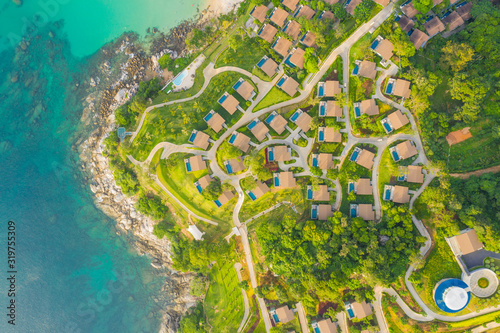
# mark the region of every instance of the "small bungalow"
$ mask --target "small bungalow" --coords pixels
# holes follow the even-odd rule
[[[445,30],[445,26],[437,16],[435,16],[423,24],[426,31],[430,38]]]
[[[291,159],[291,148],[290,148],[285,145],[281,145],[279,146],[269,147],[268,150],[268,161],[271,162],[283,162],[290,161]]]
[[[359,103],[359,108],[362,113],[370,116],[379,114],[379,107],[377,104],[375,99],[367,99],[369,100],[364,100]]]
[[[454,30],[465,23],[461,16],[455,11],[453,11],[447,15],[444,16],[442,20],[443,26],[444,27],[445,25],[448,31],[452,31]]]
[[[291,121],[299,127],[302,131],[307,132],[308,132],[310,128],[310,124],[312,119],[310,115],[304,112],[300,109],[298,109],[290,118]]]
[[[398,144],[390,149],[391,153],[391,155],[396,162],[409,158],[417,154],[419,154],[418,153],[417,149],[412,141],[408,140]]]
[[[404,14],[411,19],[413,19],[416,15],[420,13],[419,11],[415,9],[415,8],[412,0],[411,2],[403,4],[404,5],[400,6],[401,9]]]
[[[339,81],[333,80],[326,80],[328,81],[318,83],[318,89],[317,96],[321,98],[324,97],[334,97],[337,95],[342,93],[342,89],[340,85]]]
[[[396,21],[397,21],[401,29],[407,33],[414,27],[414,21],[403,15],[404,16],[400,16],[396,17]]]
[[[293,172],[287,171],[285,172],[275,173],[273,174],[274,184],[275,187],[280,189],[287,188],[291,188],[296,186],[296,180],[293,175]]]
[[[274,322],[276,324],[280,323],[285,324],[295,319],[294,312],[286,305],[276,309],[271,309],[271,311],[270,312]]]
[[[370,46],[371,50],[377,54],[385,60],[389,60],[393,55],[393,51],[394,47],[392,43],[388,40],[384,39],[380,36],[378,36],[375,40]]]
[[[289,20],[285,26],[283,30],[283,32],[289,36],[294,40],[297,40],[300,34],[301,26],[298,22],[291,20]]]
[[[253,189],[249,191],[247,191],[247,193],[252,200],[253,201],[257,200],[259,198],[269,191],[270,190],[268,186],[264,183],[259,180],[256,183],[256,187]]]
[[[254,88],[251,84],[242,78],[241,78],[234,84],[233,88],[243,99],[248,100],[252,98],[255,95]]]
[[[348,316],[349,319],[351,320],[355,318],[360,319],[362,319],[373,314],[373,311],[371,305],[365,301],[364,301],[360,303],[356,302],[344,302],[344,305],[346,309]]]
[[[446,137],[447,142],[450,146],[459,143],[472,137],[472,135],[470,131],[470,127],[465,127],[465,128],[455,131],[449,133]]]
[[[471,19],[472,15],[471,17],[470,11],[471,13],[472,3],[470,2],[465,2],[458,5],[457,4],[456,11],[464,21]]]
[[[400,79],[396,79],[394,85],[392,92],[393,95],[405,98],[409,97],[411,92],[410,88],[411,82],[406,80]]]
[[[304,68],[305,58],[304,59],[305,52],[303,49],[299,48],[294,48],[288,57],[285,62],[288,65],[293,68],[296,66],[302,69]]]
[[[408,182],[415,183],[423,183],[424,179],[424,175],[422,172],[422,168],[423,167],[419,166],[410,165],[409,167],[408,165],[408,172],[406,177],[406,181]]]
[[[217,207],[221,207],[231,200],[234,196],[234,193],[230,191],[225,191],[219,196],[217,200],[214,201]]]
[[[334,165],[333,162],[333,155],[330,153],[322,153],[318,154],[313,154],[313,166],[318,166],[321,170],[325,170],[332,169]],[[316,161],[316,165],[314,165],[315,163],[315,159]]]
[[[196,155],[189,158],[184,159],[185,166],[187,172],[193,172],[203,170],[207,168],[206,162],[201,155]]]
[[[323,142],[330,143],[334,142],[338,143],[342,141],[342,136],[339,130],[335,129],[332,127],[319,127],[318,130],[318,142]]]
[[[208,147],[210,143],[210,136],[207,134],[203,132],[195,130],[193,130],[192,133],[189,138],[188,141],[197,147],[206,150]]]
[[[395,185],[393,188],[392,192],[391,199],[394,203],[400,203],[402,204],[406,203],[410,201],[409,188],[404,186]]]
[[[326,318],[328,319],[324,319],[317,322],[313,322],[312,324],[313,332],[318,333],[337,333],[337,324],[333,322],[332,322],[330,318]],[[326,2],[331,1],[335,1],[333,0],[326,0]]]
[[[361,178],[356,182],[355,193],[358,195],[373,195],[373,188],[371,184],[371,179],[367,178]]]
[[[350,160],[368,169],[370,169],[373,167],[375,154],[365,149],[362,149],[358,147],[354,148],[354,150],[352,156],[351,154]]]
[[[373,205],[371,204],[352,204],[350,205],[351,211],[351,217],[361,217],[363,220],[368,221],[374,221],[375,217],[375,213],[373,209]]]
[[[289,14],[288,12],[276,6],[270,15],[269,18],[271,21],[272,22],[281,28],[283,27],[287,18]]]
[[[204,118],[205,121],[209,127],[217,133],[222,129],[225,123],[225,119],[213,110],[211,110]]]
[[[286,119],[275,111],[273,111],[266,119],[265,121],[278,135],[282,134],[285,129],[286,129],[287,123],[288,123]]]
[[[386,133],[389,133],[402,127],[409,123],[409,121],[407,117],[399,110],[397,110],[389,115],[389,116],[381,120],[381,122]]]
[[[225,92],[218,101],[218,102],[226,111],[232,115],[235,113],[238,108],[239,104],[239,101],[233,96],[226,92]]]
[[[414,44],[415,49],[417,50],[424,46],[430,37],[419,29],[413,29],[413,31],[410,31],[409,36],[410,41]]]
[[[265,56],[258,62],[257,67],[263,71],[267,76],[272,77],[275,75],[278,68],[278,64],[272,59],[266,56]]]
[[[337,101],[330,100],[328,101],[321,101],[319,104],[319,117],[341,117],[343,116],[343,112],[342,107],[340,107]]]
[[[288,75],[283,75],[283,77],[278,81],[277,86],[279,88],[292,97],[297,93],[299,85],[299,83],[294,80],[294,79],[287,76]]]
[[[250,13],[251,16],[260,22],[263,23],[266,18],[268,8],[267,7],[263,5],[258,5],[260,6],[254,6],[254,7]]]
[[[371,61],[363,60],[359,65],[358,75],[367,78],[374,80],[376,76],[376,63]]]
[[[250,147],[250,143],[251,139],[246,135],[242,133],[234,131],[229,139],[229,143],[246,153]]]
[[[294,16],[295,18],[304,17],[308,20],[311,20],[313,16],[314,16],[316,12],[308,6],[306,5],[300,5],[298,9],[295,13]]]
[[[186,230],[192,235],[195,240],[199,241],[203,240],[203,236],[205,233],[206,232],[201,232],[197,227],[196,225],[189,225],[189,226]]]
[[[269,130],[265,125],[263,122],[261,122],[258,118],[254,120],[246,127],[249,129],[259,142],[263,141],[266,137],[269,132]]]
[[[282,37],[278,37],[278,38],[274,43],[272,46],[272,47],[276,52],[284,57],[288,56],[288,52],[292,45],[292,42],[287,39]]]
[[[316,219],[322,221],[324,221],[333,216],[333,206],[328,204],[319,204],[317,205],[312,205],[311,208],[311,217],[312,219]],[[316,215],[314,211],[314,209],[316,211]]]
[[[282,0],[281,2],[284,6],[288,8],[293,12],[295,11],[298,5],[299,1],[300,0]]]
[[[324,11],[319,15],[318,19],[321,20],[326,19],[330,20],[334,20],[335,18],[334,14],[330,11]]]
[[[235,159],[229,159],[228,161],[224,161],[224,164],[226,168],[227,173],[230,174],[237,173],[241,171],[245,170],[245,166],[241,157],[239,157]]]
[[[270,43],[272,43],[273,40],[278,31],[275,27],[269,24],[264,24],[258,33],[258,36]]]
[[[465,229],[460,232],[460,235],[454,236],[446,239],[455,256],[462,256],[479,250],[483,248],[484,246],[480,241],[475,230],[473,229]]]
[[[363,1],[361,0],[347,0],[344,5],[345,10],[351,15],[354,16],[355,8]]]
[[[307,31],[300,40],[300,42],[304,45],[308,47],[316,47],[315,40],[316,40],[316,36],[313,32],[309,31]]]
[[[196,181],[194,184],[197,189],[199,193],[202,193],[203,189],[205,189],[211,182],[213,180],[211,176],[207,174]]]
[[[308,184],[307,189],[307,200],[324,201],[329,201],[330,199],[330,194],[328,190],[328,186],[326,185],[318,185],[318,190],[313,190],[313,186]]]

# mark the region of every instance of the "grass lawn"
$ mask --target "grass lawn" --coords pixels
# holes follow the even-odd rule
[[[259,41],[256,39],[260,37],[249,38],[245,35],[242,42],[240,47],[235,50],[228,47],[221,53],[217,59],[215,64],[215,68],[226,66],[233,66],[241,68],[250,71],[266,53],[260,46]]]
[[[255,107],[253,111],[254,112],[276,104],[282,102],[289,100],[292,98],[287,94],[275,86],[269,91],[269,92]]]
[[[217,332],[236,332],[244,315],[244,305],[242,293],[238,285],[238,280],[233,261],[227,261],[222,264],[217,262],[210,271],[209,275],[211,283],[204,302],[204,308],[207,316],[207,320],[212,327],[217,328]]]
[[[245,101],[231,88],[240,77],[252,82],[249,78],[239,73],[233,72],[226,72],[216,75],[210,84],[201,96],[194,100],[162,107],[150,112],[146,117],[145,121],[137,137],[131,147],[131,153],[137,160],[144,160],[155,145],[162,141],[166,141],[178,144],[186,143],[193,128],[201,131],[207,130],[208,126],[202,118],[212,109],[220,114],[226,121],[228,127],[235,123],[242,115],[238,110],[232,115],[225,111],[218,102],[219,97],[226,91],[231,94],[240,101],[240,106],[244,109],[246,109]],[[214,132],[210,130],[206,133],[212,134],[215,140],[217,138]]]
[[[161,182],[170,191],[187,207],[192,211],[200,216],[222,223],[228,231],[232,226],[232,211],[237,200],[237,196],[234,198],[222,208],[217,208],[214,202],[208,200],[198,192],[193,183],[198,179],[209,173],[207,169],[190,173],[186,172],[183,160],[190,155],[177,153],[170,156],[167,161],[162,160],[157,170],[157,174]]]

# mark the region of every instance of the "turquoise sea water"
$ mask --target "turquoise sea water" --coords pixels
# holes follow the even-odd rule
[[[120,35],[125,25],[128,30],[144,33],[147,27],[170,28],[181,20],[192,16],[199,1],[153,0],[134,1],[58,0],[61,9],[50,20],[64,20],[55,27],[51,22],[39,27],[25,52],[5,46],[0,53],[0,318],[0,332],[156,332],[159,324],[158,306],[154,299],[169,301],[169,295],[159,294],[165,278],[151,267],[149,258],[137,256],[124,237],[116,235],[114,222],[93,206],[91,193],[78,170],[78,155],[72,148],[78,138],[75,134],[88,135],[90,130],[80,124],[83,94],[75,85],[82,86],[92,54],[105,43]],[[36,1],[25,0],[22,7],[16,8],[12,1],[1,0],[0,5],[0,34],[4,40],[9,32],[21,33],[23,17],[32,17],[41,5]],[[16,222],[16,277],[15,286],[16,326],[8,324],[7,307],[9,303],[7,273],[7,223],[10,219]],[[49,37],[48,31],[52,31],[55,36]]]

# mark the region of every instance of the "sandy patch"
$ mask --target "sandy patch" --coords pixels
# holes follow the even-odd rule
[[[238,6],[244,0],[207,0],[208,8],[209,11],[216,15],[225,14],[231,11]]]

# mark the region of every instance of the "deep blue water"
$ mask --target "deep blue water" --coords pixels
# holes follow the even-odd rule
[[[86,48],[71,33],[76,28],[66,29],[64,22],[55,28],[48,23],[37,31],[38,35],[24,51],[6,46],[0,53],[0,300],[0,332],[153,332],[158,330],[160,320],[158,307],[153,298],[158,296],[165,277],[150,266],[150,259],[136,255],[125,236],[116,235],[115,223],[94,206],[90,190],[78,168],[78,153],[73,149],[77,139],[90,133],[91,128],[86,128],[79,122],[82,115],[82,91],[74,86],[78,83],[82,86],[88,64],[96,47],[96,42]],[[7,225],[9,219],[16,222],[15,266],[15,302],[16,312],[15,327],[7,323],[8,304]],[[16,15],[11,2],[1,0],[0,32],[19,29],[19,26],[4,26],[16,21],[11,16],[5,21],[5,15]],[[121,34],[121,29],[107,29],[103,24],[101,33],[92,35],[101,45]],[[26,0],[17,19],[21,18],[32,3]],[[112,16],[114,28],[127,24]],[[70,6],[83,5],[86,1],[72,0]],[[59,20],[67,18],[64,11],[54,17]],[[163,15],[165,20],[171,15],[181,16],[178,12]],[[110,11],[108,1],[91,1],[107,5]],[[56,36],[49,37],[49,28]],[[188,2],[180,1],[183,5],[190,6]],[[87,55],[86,59],[74,56]],[[194,14],[189,11],[184,18]]]

